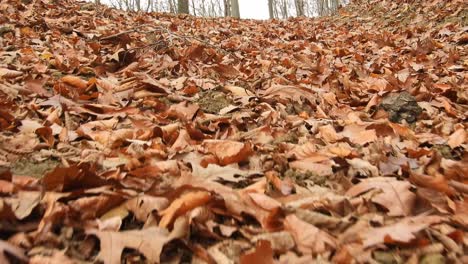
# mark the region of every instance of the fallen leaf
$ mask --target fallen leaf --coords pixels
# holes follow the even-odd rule
[[[346,195],[353,196],[357,196],[371,190],[377,190],[381,192],[371,196],[371,201],[381,205],[389,210],[388,215],[391,216],[409,216],[412,212],[412,210],[416,201],[416,195],[410,191],[411,185],[408,181],[398,181],[397,179],[388,177],[378,177],[366,179],[350,188],[346,193]]]
[[[364,247],[368,247],[389,242],[394,242],[407,243],[416,237],[414,234],[428,227],[433,224],[440,223],[443,219],[439,216],[416,216],[414,217],[408,217],[401,220],[397,223],[386,226],[377,228],[371,228],[367,230],[360,232],[360,236],[362,237]]]
[[[318,254],[323,253],[329,250],[335,249],[337,245],[335,239],[330,235],[314,226],[307,223],[301,220],[295,215],[288,215],[285,219],[284,223],[285,227],[285,230],[289,231],[293,235],[296,245],[301,253],[306,254]]]
[[[170,225],[175,217],[182,215],[191,210],[199,206],[206,204],[212,198],[210,192],[200,191],[193,192],[189,192],[184,194],[172,202],[167,208],[163,210],[159,213],[162,217],[159,223],[159,227],[166,227]]]
[[[164,245],[169,242],[169,233],[166,229],[157,227],[149,227],[149,228],[141,230],[124,231],[120,232],[99,231],[93,230],[87,231],[87,233],[98,237],[100,241],[100,251],[97,258],[107,264],[120,264],[122,252],[125,248],[128,248],[137,250],[146,257],[147,261],[154,263],[160,263],[160,256]]]

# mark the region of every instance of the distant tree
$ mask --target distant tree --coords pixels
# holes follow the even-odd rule
[[[298,16],[303,16],[305,15],[304,8],[304,0],[295,0],[296,14]]]
[[[239,18],[240,18],[240,11],[239,4],[238,0],[231,0],[231,13],[232,17]]]
[[[274,17],[274,0],[268,0],[269,17],[271,19],[275,18]]]
[[[227,17],[231,16],[231,10],[232,12],[231,5],[231,1],[229,0],[223,0],[224,12],[224,16]]]
[[[189,14],[189,0],[178,0],[178,13],[181,14]]]

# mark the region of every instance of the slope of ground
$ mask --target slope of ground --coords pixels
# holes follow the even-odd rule
[[[87,3],[40,0],[6,0],[0,2],[0,262],[63,263],[101,262],[106,263],[188,263],[352,263],[356,262],[383,263],[467,263],[468,229],[467,80],[467,7],[464,1],[425,0],[391,1],[356,1],[335,16],[317,19],[296,18],[285,21],[261,21],[129,13]]]

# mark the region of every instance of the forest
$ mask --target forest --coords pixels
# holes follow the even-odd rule
[[[162,1],[116,0],[86,1],[64,0],[0,0],[0,263],[64,264],[75,263],[203,263],[276,264],[323,263],[418,264],[468,263],[468,10],[465,0],[272,0],[262,3],[231,0]],[[266,14],[262,19],[243,19],[247,7]]]
[[[239,6],[239,0],[165,0],[161,1],[141,0],[107,0],[107,3],[113,7],[128,11],[147,12],[166,12],[184,14],[190,14],[195,16],[210,17],[214,17],[231,16],[236,18],[240,18],[241,14]],[[346,0],[265,0],[263,4],[268,7],[269,19],[283,19],[298,16],[305,16],[309,17],[329,15],[337,11],[339,7],[346,5],[350,1]],[[95,3],[100,4],[101,0],[95,0]],[[259,4],[255,4],[254,8]]]

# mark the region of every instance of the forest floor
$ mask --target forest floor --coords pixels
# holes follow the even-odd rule
[[[96,263],[292,263],[468,263],[468,155],[467,151],[468,75],[468,9],[464,0],[364,0],[356,1],[333,16],[316,19],[300,18],[267,21],[200,18],[183,15],[130,13],[82,2],[38,0],[3,0],[0,5],[0,263]]]

